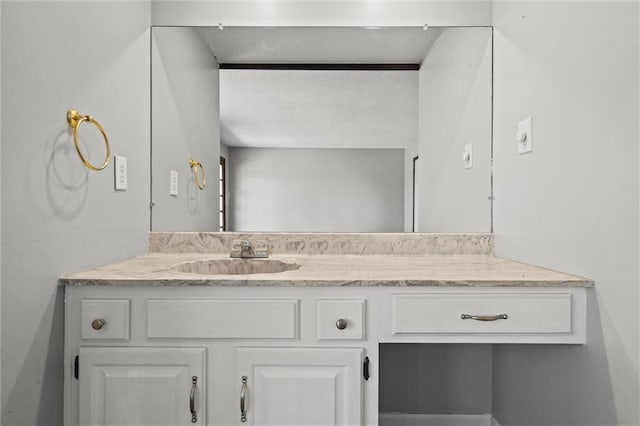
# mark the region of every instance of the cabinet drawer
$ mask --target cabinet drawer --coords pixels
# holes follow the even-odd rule
[[[527,293],[457,294],[436,293],[432,294],[391,294],[391,335],[444,333],[454,333],[531,334],[567,334],[572,332],[572,295],[568,293]],[[485,321],[472,317],[485,317]]]
[[[317,300],[317,340],[363,340],[365,327],[365,300]]]
[[[227,338],[290,339],[298,338],[298,299],[147,299],[147,338],[202,338],[206,339]]]
[[[81,301],[81,335],[82,339],[111,339],[124,340],[128,341],[130,337],[130,299],[85,299]]]

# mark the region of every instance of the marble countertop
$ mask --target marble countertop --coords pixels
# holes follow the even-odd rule
[[[282,254],[273,255],[268,259],[299,264],[300,268],[283,272],[239,275],[220,275],[180,272],[178,266],[191,262],[198,262],[215,259],[229,259],[228,254],[186,253],[150,253],[145,255],[61,278],[60,283],[64,285],[147,286],[448,286],[471,287],[594,287],[591,280],[489,255],[419,256],[351,255],[316,255]]]

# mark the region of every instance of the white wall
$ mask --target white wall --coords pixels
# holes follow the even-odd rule
[[[220,156],[224,157],[225,159],[228,158],[229,154],[229,148],[226,144],[222,143],[220,145]]]
[[[304,232],[403,232],[404,207],[404,151],[395,149],[384,150],[364,149],[310,149],[242,148],[229,147],[228,174],[229,229],[235,231]]]
[[[380,370],[380,403],[379,412],[384,413],[441,414],[484,414],[491,413],[492,405],[491,383],[492,379],[491,362],[492,356],[491,345],[481,344],[403,344],[380,344],[380,361],[384,368]]]
[[[63,357],[63,289],[57,286],[57,279],[62,275],[141,254],[146,251],[149,219],[149,56],[150,4],[141,1],[119,2],[23,2],[3,1],[2,6],[1,42],[2,66],[2,321],[2,425],[50,425],[62,423]],[[74,151],[65,117],[68,107],[92,115],[105,127],[110,139],[113,153],[128,157],[128,192],[114,192],[113,164],[101,173],[86,171]],[[91,126],[83,125],[82,130],[90,157],[95,161],[104,155],[102,143]]]
[[[419,192],[419,232],[491,232],[491,204],[489,198],[491,194],[491,77],[492,45],[490,28],[450,28],[443,30],[422,64],[419,74]],[[465,170],[463,159],[464,146],[470,142],[473,148],[473,167]]]
[[[153,175],[152,190],[153,209],[151,226],[154,231],[213,231],[218,229],[218,205],[217,174],[219,162],[220,130],[219,111],[219,67],[211,52],[192,28],[169,27],[157,27],[153,29],[152,62],[152,171]],[[190,158],[201,162],[209,181],[203,191],[196,189],[193,174],[189,166]],[[179,189],[178,196],[169,195],[170,170],[179,171]]]
[[[432,26],[481,25],[491,25],[491,0],[469,0],[465,1],[447,0],[426,0],[422,1],[408,0],[380,1],[342,0],[327,1],[323,0],[275,0],[271,1],[251,0],[244,1],[224,0],[153,0],[152,21],[154,25],[186,25],[215,26],[219,23],[229,26],[373,26],[421,26],[427,23]]]
[[[596,281],[588,304],[588,342],[586,346],[495,346],[494,351],[494,416],[504,425],[638,425],[638,371],[639,195],[638,124],[639,18],[637,2],[495,2],[493,10],[495,33],[495,134],[495,218],[496,248],[499,255],[592,278]],[[528,116],[533,116],[533,153],[517,156],[514,137],[518,121]]]

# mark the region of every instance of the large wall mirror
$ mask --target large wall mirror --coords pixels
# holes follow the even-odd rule
[[[491,232],[491,189],[492,28],[484,27],[152,27],[152,189],[152,231],[327,232]]]

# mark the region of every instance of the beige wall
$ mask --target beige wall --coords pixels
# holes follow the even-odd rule
[[[586,346],[529,346],[503,345],[494,347],[494,414],[503,425],[638,425],[638,286],[639,165],[638,158],[638,61],[638,2],[561,2],[495,2],[493,8],[495,31],[494,119],[495,215],[496,248],[499,255],[593,278],[596,286],[590,293],[588,312],[588,342]],[[528,116],[533,116],[533,153],[517,156],[515,137],[517,122]]]
[[[57,286],[57,279],[62,275],[144,253],[146,249],[149,224],[149,44],[150,4],[143,1],[115,2],[39,2],[3,1],[2,6],[1,42],[2,67],[2,293],[2,425],[53,425],[62,423],[63,355],[63,289]],[[113,164],[103,172],[89,172],[81,165],[68,132],[65,116],[68,107],[92,115],[103,125],[109,136],[113,153],[128,158],[128,191],[115,193]],[[82,133],[89,156],[96,162],[105,155],[97,132],[83,124]]]

